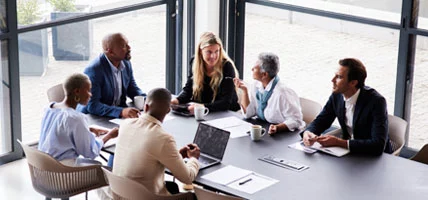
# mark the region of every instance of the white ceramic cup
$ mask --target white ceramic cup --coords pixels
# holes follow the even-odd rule
[[[135,96],[134,99],[134,104],[137,109],[142,110],[144,109],[145,101],[145,97],[143,96]]]
[[[263,137],[266,133],[266,129],[259,125],[253,125],[251,126],[250,135],[251,139],[254,141],[260,140],[262,136]]]
[[[195,104],[194,107],[194,115],[196,120],[203,120],[205,116],[209,113],[209,109],[207,108],[202,104]]]

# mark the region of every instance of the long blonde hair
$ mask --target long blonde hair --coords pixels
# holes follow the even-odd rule
[[[193,99],[201,101],[201,96],[203,88],[204,77],[206,70],[204,66],[205,64],[202,53],[202,49],[208,46],[214,45],[216,44],[220,46],[220,52],[218,60],[214,67],[214,70],[211,77],[210,86],[213,91],[213,97],[212,101],[213,103],[217,95],[220,84],[223,79],[223,67],[226,62],[230,62],[234,69],[235,73],[235,77],[239,76],[236,68],[233,61],[232,61],[224,50],[221,39],[211,32],[204,32],[201,36],[198,44],[195,49],[197,49],[193,63],[192,67],[193,79],[193,87],[192,85],[193,93]]]

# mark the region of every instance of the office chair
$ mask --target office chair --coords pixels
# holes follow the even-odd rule
[[[87,191],[108,185],[101,169],[101,165],[94,165],[74,167],[64,165],[49,155],[34,148],[32,148],[18,140],[18,142],[21,146],[26,156],[30,171],[33,188],[38,192],[46,197],[46,199],[56,198],[67,199],[70,197],[81,193],[86,192],[86,199],[88,199]]]
[[[147,190],[145,186],[133,180],[129,179],[125,177],[118,176],[114,174],[108,170],[103,168],[104,173],[108,181],[114,200],[138,200],[142,199],[161,200],[194,200],[194,195],[190,192],[171,195],[157,195]]]
[[[59,102],[63,101],[65,97],[65,93],[63,89],[63,84],[58,84],[52,87],[47,90],[47,94],[49,102]]]
[[[390,139],[393,152],[392,154],[396,156],[399,156],[400,152],[404,145],[405,141],[405,136],[407,128],[408,123],[404,120],[398,117],[392,115],[388,115],[388,120],[389,124],[388,128],[389,132],[389,137]]]
[[[417,154],[410,158],[411,160],[426,164],[428,164],[428,144],[425,144],[417,153]]]
[[[316,117],[321,111],[322,107],[320,104],[314,101],[304,98],[300,97],[300,103],[303,116],[303,120],[306,124],[306,126],[310,124]]]
[[[221,194],[206,190],[202,188],[196,187],[194,187],[194,190],[198,200],[244,200],[241,198],[232,196]]]

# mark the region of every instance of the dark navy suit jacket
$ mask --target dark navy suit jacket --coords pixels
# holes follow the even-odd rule
[[[353,133],[354,139],[349,140],[349,150],[353,153],[361,153],[375,155],[379,155],[383,152],[391,153],[392,151],[388,135],[388,117],[386,105],[386,100],[375,90],[367,86],[360,89],[360,93],[355,106],[353,121]],[[345,102],[342,94],[332,94],[321,112],[312,123],[308,126],[307,130],[319,135],[331,126],[331,125],[337,116],[343,134],[343,139],[349,139],[350,137],[345,124]]]
[[[116,81],[113,76],[111,68],[107,59],[105,55],[101,54],[99,57],[92,61],[89,65],[84,71],[85,74],[89,76],[92,84],[92,88],[91,90],[92,96],[89,102],[86,106],[79,105],[77,109],[84,113],[89,113],[94,114],[100,116],[105,116],[117,118],[119,117],[123,107],[127,107],[126,100],[127,96],[132,99],[136,96],[145,96],[146,94],[142,92],[135,82],[131,65],[130,61],[124,60],[123,61],[125,67],[122,71],[122,93],[119,106],[113,106],[114,92],[114,81]]]

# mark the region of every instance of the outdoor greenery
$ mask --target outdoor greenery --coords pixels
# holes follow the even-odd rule
[[[39,10],[38,0],[18,0],[17,5],[17,16],[18,24],[22,25],[26,25],[34,23],[36,21],[40,20],[40,16],[41,14]]]
[[[53,6],[55,11],[66,12],[72,12],[76,11],[76,8],[74,4],[75,2],[75,0],[48,0],[49,3]]]

